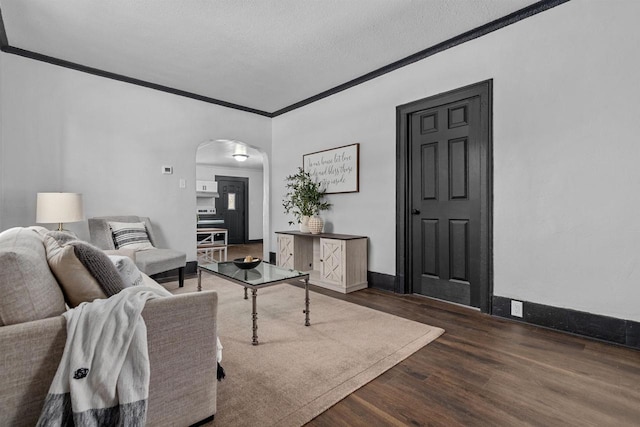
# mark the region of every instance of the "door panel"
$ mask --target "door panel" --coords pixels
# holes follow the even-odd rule
[[[467,158],[468,150],[466,137],[458,140],[449,141],[449,196],[451,200],[458,199],[467,199],[468,171],[468,165]]]
[[[468,266],[469,263],[468,250],[469,239],[468,234],[468,227],[469,221],[465,220],[450,220],[449,225],[449,229],[450,243],[449,247],[450,251],[450,273],[449,275],[451,279],[468,282],[469,281]]]
[[[438,228],[439,226],[438,219],[422,219],[422,237],[424,248],[422,252],[423,261],[422,264],[422,270],[423,274],[436,277],[439,276],[439,261]]]
[[[472,263],[471,257],[479,258],[480,242],[472,230],[480,227],[480,214],[478,200],[480,196],[480,167],[476,163],[480,160],[477,132],[479,121],[479,98],[472,97],[412,114],[410,118],[411,188],[411,203],[414,214],[411,223],[414,231],[411,236],[414,292],[466,305],[478,305],[479,301],[471,301],[472,286],[479,286],[479,270],[477,264]]]
[[[423,166],[422,171],[422,186],[423,200],[436,200],[438,196],[438,147],[437,143],[433,143],[429,144],[422,145],[422,162]]]
[[[343,250],[342,241],[327,239],[320,239],[321,272],[320,273],[323,280],[337,284],[342,283],[342,268],[343,270],[342,260]]]
[[[294,240],[293,236],[283,235],[278,235],[278,253],[277,264],[282,267],[289,269],[294,269],[294,256],[293,258],[294,250]]]

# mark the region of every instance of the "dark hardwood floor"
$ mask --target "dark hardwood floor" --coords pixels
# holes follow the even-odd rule
[[[445,334],[312,420],[307,426],[431,426],[640,426],[640,351],[485,315],[473,310],[414,295],[405,296],[369,289],[345,295],[313,287],[316,291],[358,304],[445,329]]]
[[[251,255],[252,257],[262,259],[263,257],[263,243],[252,243],[250,244],[232,244],[228,246],[228,253],[227,258],[229,261],[238,258],[243,258],[248,255]]]

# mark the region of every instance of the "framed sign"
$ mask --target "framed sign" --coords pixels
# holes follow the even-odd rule
[[[321,188],[326,190],[327,194],[355,192],[359,192],[359,143],[349,145],[303,155],[303,169],[310,174],[312,179],[321,184]]]

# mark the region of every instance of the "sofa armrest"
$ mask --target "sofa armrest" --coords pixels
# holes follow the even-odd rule
[[[217,317],[217,293],[209,291],[205,292],[183,294],[148,301],[143,311],[147,331],[151,373],[149,392],[147,425],[191,425],[216,413],[217,368],[216,357]]]
[[[48,391],[56,371],[63,352],[66,340],[66,320],[61,316],[0,327],[0,356],[3,360],[0,364],[0,376],[2,383],[2,389],[0,393],[0,412],[3,424],[14,426],[33,426],[37,423],[45,397]]]
[[[148,345],[151,371],[147,418],[147,425],[189,425],[216,414],[216,373],[217,293],[209,291],[148,300],[142,313],[147,329]],[[66,340],[66,321],[61,315],[53,318],[0,327],[0,376],[3,385],[0,394],[0,413],[2,417],[0,424],[15,426],[32,426],[37,423],[43,403],[61,359]]]

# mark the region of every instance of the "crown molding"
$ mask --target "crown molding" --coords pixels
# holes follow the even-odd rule
[[[570,0],[543,0],[527,7],[423,50],[337,86],[273,112],[269,112],[177,89],[79,64],[11,46],[8,41],[1,9],[0,10],[0,51],[66,68],[161,91],[229,108],[247,112],[270,118],[276,117],[361,84],[461,44],[480,37],[517,22],[565,3]]]
[[[431,56],[469,41],[480,37],[512,24],[569,1],[570,0],[544,0],[539,2],[469,31],[392,63],[323,92],[271,113],[273,118],[348,89]]]

